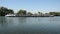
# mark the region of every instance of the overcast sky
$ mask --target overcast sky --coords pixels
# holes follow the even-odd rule
[[[60,0],[0,0],[0,6],[2,6],[12,9],[16,12],[21,9],[26,10],[29,12],[29,11],[32,12],[39,12],[37,11],[43,12],[56,11],[60,11]]]

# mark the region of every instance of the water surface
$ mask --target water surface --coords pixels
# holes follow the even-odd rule
[[[0,34],[60,34],[60,17],[0,17]]]

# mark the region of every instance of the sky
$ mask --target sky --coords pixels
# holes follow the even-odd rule
[[[26,12],[34,12],[32,13],[39,12],[50,12],[55,11],[59,12],[60,10],[60,0],[0,0],[0,8],[2,6],[6,7],[10,9],[13,9],[15,13],[21,9],[26,10],[28,11]]]

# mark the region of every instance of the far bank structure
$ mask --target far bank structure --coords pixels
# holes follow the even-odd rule
[[[8,14],[4,16],[11,17],[53,17],[55,15],[51,15],[48,13],[44,13],[46,14],[31,14],[33,15],[29,14],[23,14],[25,15],[21,14]]]

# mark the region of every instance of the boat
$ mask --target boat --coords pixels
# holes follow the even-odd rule
[[[12,14],[8,14],[4,16],[11,17],[15,17],[17,15]]]

